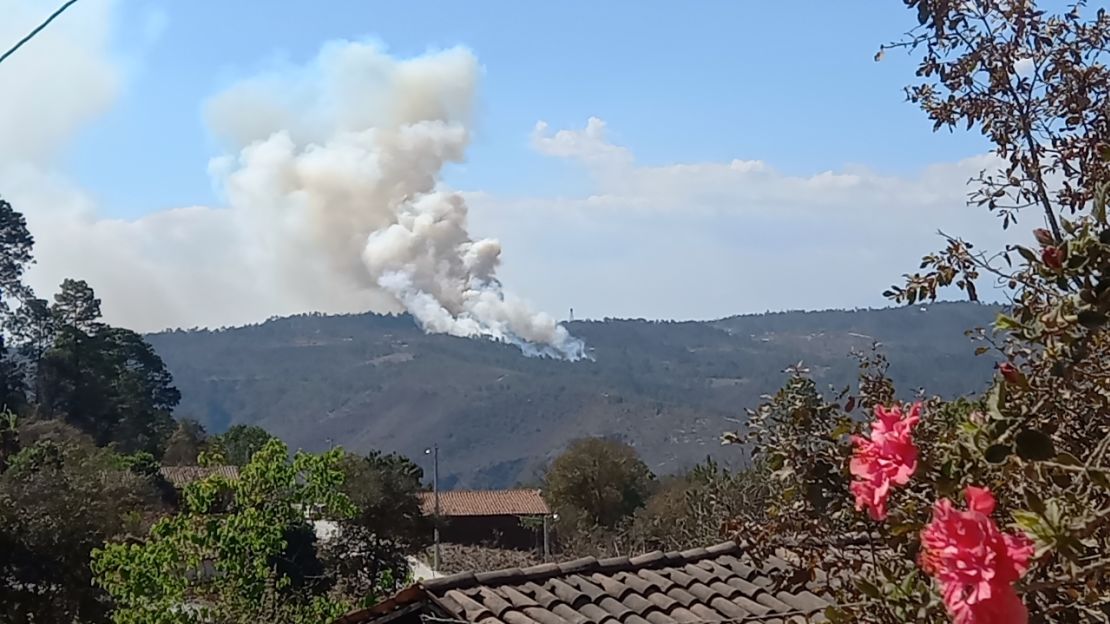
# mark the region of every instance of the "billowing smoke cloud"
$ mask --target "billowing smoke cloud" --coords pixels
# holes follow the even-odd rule
[[[36,241],[37,264],[28,276],[39,294],[48,297],[65,276],[88,280],[103,300],[106,320],[142,331],[175,327],[236,325],[300,312],[410,311],[425,330],[461,336],[485,336],[519,345],[526,353],[578,359],[585,355],[584,346],[552,318],[503,290],[496,276],[501,250],[497,240],[474,240],[468,231],[467,206],[460,195],[440,187],[438,180],[445,163],[462,161],[469,139],[470,114],[480,69],[472,53],[459,48],[399,61],[371,43],[328,43],[313,61],[237,82],[204,103],[206,125],[228,154],[209,163],[211,177],[225,200],[225,207],[192,206],[151,212],[134,220],[105,218],[93,198],[55,170],[57,156],[79,128],[108,108],[129,77],[108,45],[116,7],[112,0],[89,0],[74,13],[82,20],[60,21],[4,66],[0,87],[20,97],[0,99],[0,134],[7,141],[0,157],[0,193],[26,215]],[[0,29],[7,41],[26,31],[42,16],[39,4],[20,0]],[[43,83],[44,68],[55,80]],[[156,19],[149,36],[157,37]]]
[[[462,161],[467,142],[470,106],[479,70],[475,58],[466,50],[456,49],[398,62],[370,44],[347,43],[327,45],[312,67],[243,82],[208,102],[207,117],[216,135],[240,151],[237,158],[218,159],[211,168],[233,208],[252,223],[267,223],[268,249],[277,255],[277,266],[310,283],[323,273],[343,276],[356,288],[384,290],[413,315],[426,331],[461,336],[485,336],[519,345],[526,353],[578,359],[585,356],[584,346],[548,315],[534,310],[525,302],[504,292],[496,276],[502,247],[493,239],[473,240],[467,228],[467,207],[460,194],[438,188],[437,179],[445,163]]]

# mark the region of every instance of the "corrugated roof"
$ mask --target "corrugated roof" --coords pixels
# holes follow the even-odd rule
[[[513,490],[468,491],[448,491],[439,493],[440,505],[440,515],[446,517],[469,516],[532,515],[545,515],[551,513],[539,489],[517,489]],[[432,515],[435,507],[433,493],[423,491],[420,495],[422,508],[425,514]]]
[[[424,581],[371,608],[349,614],[335,624],[368,624],[413,610],[444,618],[479,624],[581,624],[611,622],[625,624],[689,624],[709,622],[825,622],[822,612],[832,604],[828,595],[817,596],[817,585],[799,586],[791,590],[776,588],[771,577],[775,569],[792,570],[786,561],[772,557],[759,568],[734,542],[674,553],[656,552],[637,557],[621,557],[599,560],[592,557],[561,563],[482,573],[465,573]]]
[[[190,466],[161,466],[160,471],[161,475],[175,487],[180,489],[193,482],[207,477],[214,474],[230,479],[238,479],[238,466],[218,466],[212,467]]]

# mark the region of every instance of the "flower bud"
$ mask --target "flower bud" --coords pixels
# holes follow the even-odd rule
[[[1032,231],[1038,243],[1044,246],[1051,246],[1055,244],[1055,239],[1051,232],[1044,228],[1037,228]]]
[[[1055,246],[1047,246],[1042,249],[1041,260],[1050,268],[1058,270],[1062,268],[1064,259],[1062,250]]]
[[[1022,382],[1022,375],[1018,369],[1010,362],[1004,362],[999,365],[998,369],[1002,376],[1008,383],[1019,384]]]

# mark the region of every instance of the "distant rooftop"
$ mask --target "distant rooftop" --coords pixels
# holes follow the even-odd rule
[[[176,488],[180,489],[193,482],[215,474],[230,479],[238,479],[238,466],[216,466],[212,467],[190,466],[161,466],[160,471],[161,475]]]
[[[469,516],[504,516],[508,515],[521,516],[550,514],[551,510],[542,497],[541,491],[537,489],[517,489],[511,490],[467,491],[447,491],[439,493],[440,507],[440,515],[448,517]],[[434,495],[429,491],[420,493],[422,509],[426,515],[434,514]]]

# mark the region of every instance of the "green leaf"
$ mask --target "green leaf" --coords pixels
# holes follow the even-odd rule
[[[984,457],[989,463],[996,464],[1003,463],[1013,450],[1009,444],[994,444],[987,448],[984,453]]]
[[[1023,325],[1011,317],[1000,313],[996,318],[994,325],[997,330],[1002,331],[1015,331],[1021,329]]]
[[[988,395],[987,400],[988,413],[995,419],[1002,419],[1003,415],[1002,411],[1005,405],[1006,393],[1005,388],[1005,384],[1001,383],[996,383],[992,388]]]
[[[1056,455],[1052,440],[1045,434],[1039,431],[1027,429],[1018,433],[1015,439],[1016,452],[1023,459],[1030,461],[1043,461],[1051,459]]]
[[[1025,533],[1032,536],[1040,547],[1041,546],[1052,542],[1053,530],[1044,520],[1041,515],[1030,511],[1016,510],[1012,514],[1015,521],[1015,525]]]
[[[865,595],[873,599],[877,600],[882,598],[882,593],[880,589],[870,582],[864,579],[858,579],[856,584],[858,589]]]
[[[1035,253],[1031,250],[1025,247],[1019,245],[1014,247],[1022,257],[1028,262],[1032,264],[1037,263],[1037,257]]]
[[[890,527],[891,534],[897,536],[914,533],[921,529],[916,523],[904,522],[902,523],[895,524]]]
[[[1026,501],[1026,504],[1030,510],[1040,516],[1045,513],[1045,505],[1041,498],[1031,489],[1027,487],[1024,492]]]
[[[1084,464],[1080,460],[1070,453],[1066,452],[1062,452],[1057,455],[1055,459],[1056,462],[1064,465],[1073,466],[1080,466]]]

